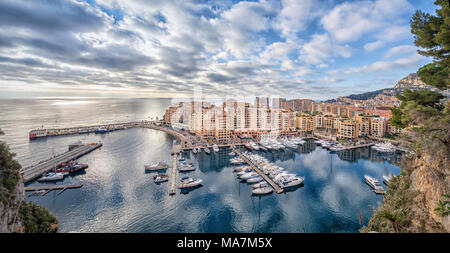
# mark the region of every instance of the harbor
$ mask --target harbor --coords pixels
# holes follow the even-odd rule
[[[233,146],[231,147],[233,151],[234,152],[250,166],[251,166],[253,170],[257,173],[274,189],[277,194],[283,193],[283,190],[279,185],[272,181],[273,180],[266,175],[251,161],[238,150]]]
[[[92,143],[88,144],[79,144],[70,147],[68,151],[53,157],[44,161],[42,161],[37,164],[27,167],[21,169],[20,171],[23,176],[24,182],[25,184],[39,177],[43,174],[51,170],[56,168],[62,164],[78,158],[95,150],[99,148],[104,144],[101,143]]]

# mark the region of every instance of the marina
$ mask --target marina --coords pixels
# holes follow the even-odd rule
[[[100,143],[92,143],[90,144],[83,144],[77,145],[71,149],[64,153],[55,156],[47,160],[39,162],[38,164],[21,169],[20,172],[22,173],[23,177],[25,183],[29,182],[35,179],[45,173],[57,167],[63,163],[66,163],[70,161],[78,158],[93,151],[94,150],[99,148],[104,144]]]
[[[260,171],[258,167],[238,150],[233,146],[231,147],[233,151],[234,152],[250,166],[251,166],[253,170],[257,173],[274,189],[277,194],[283,193],[283,189],[274,182],[266,175],[262,172]]]
[[[260,139],[247,139],[233,145],[243,153],[246,149],[242,143],[252,141],[261,148],[250,152],[265,157],[273,164],[283,168],[290,174],[296,174],[306,178],[305,185],[298,188],[284,189],[285,194],[259,194],[274,188],[264,180],[258,183],[240,182],[231,171],[244,166],[253,169],[245,162],[241,165],[231,165],[229,159],[237,156],[227,143],[217,143],[220,151],[212,152],[213,142],[192,142],[190,147],[168,132],[167,126],[131,127],[102,134],[89,133],[46,137],[30,140],[22,134],[42,124],[42,115],[35,119],[29,114],[30,122],[17,128],[17,134],[24,137],[17,143],[11,142],[13,150],[21,163],[34,165],[43,158],[52,156],[52,148],[58,154],[66,151],[68,144],[81,140],[86,143],[102,141],[102,148],[78,159],[81,164],[89,164],[89,169],[74,176],[66,176],[58,185],[83,184],[82,188],[57,195],[57,190],[43,196],[37,191],[27,194],[28,200],[50,209],[60,220],[60,232],[112,232],[116,231],[141,232],[299,232],[357,232],[360,227],[357,216],[352,215],[363,209],[365,217],[369,217],[372,211],[368,205],[376,206],[383,196],[375,193],[363,180],[363,175],[368,174],[382,182],[382,176],[390,173],[399,174],[398,166],[389,164],[397,160],[389,158],[399,154],[376,155],[376,151],[369,148],[359,148],[332,153],[303,135],[306,144],[299,144],[296,149],[288,147],[282,149],[277,145],[265,151]],[[74,125],[87,126],[100,120],[103,115],[114,115],[114,111],[97,110],[99,114],[90,115],[92,104],[77,109],[80,113],[59,120],[57,125],[66,126]],[[155,173],[144,175],[143,166],[169,160],[167,172],[169,182],[155,183]],[[180,174],[177,167],[172,174],[172,162],[178,153],[194,164],[197,170],[185,173],[174,180],[175,186],[171,188],[171,175]],[[178,188],[180,179],[185,176],[202,180],[203,187],[183,190]],[[129,108],[129,104],[115,100],[97,102],[109,108]],[[149,115],[137,114],[132,110],[129,118],[116,116],[122,122],[141,122],[133,118],[147,118]],[[27,186],[56,185],[52,182],[43,184],[31,180]],[[64,117],[74,111],[71,106],[61,109]],[[7,136],[17,126],[11,123],[5,126]],[[121,220],[120,224],[115,223],[105,224],[104,219]],[[143,101],[135,101],[133,108],[144,106]],[[190,152],[195,147],[202,147],[201,152]],[[204,152],[205,146],[211,150],[210,156]],[[183,131],[175,130],[189,140]],[[155,127],[161,127],[167,131],[159,131]],[[172,188],[175,195],[167,195]],[[254,194],[252,190],[264,188]],[[266,183],[261,188],[259,183]],[[324,218],[329,222],[323,223]]]

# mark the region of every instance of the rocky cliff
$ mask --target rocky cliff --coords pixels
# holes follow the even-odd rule
[[[8,233],[13,232],[17,233],[20,232],[24,232],[24,229],[20,220],[19,216],[19,212],[20,206],[24,200],[24,189],[23,182],[20,180],[14,192],[14,200],[9,203],[4,202],[0,201],[0,233]]]
[[[427,85],[423,82],[420,79],[416,73],[411,73],[406,77],[402,79],[395,85],[394,89],[409,89],[428,88],[432,88],[432,87]]]
[[[24,186],[23,179],[19,171],[21,166],[14,158],[14,154],[10,152],[8,147],[5,142],[0,141],[0,233],[12,233],[28,232],[33,233],[56,232],[58,228],[58,220],[44,208],[38,205],[25,201]],[[0,135],[4,134],[3,133],[0,128]]]

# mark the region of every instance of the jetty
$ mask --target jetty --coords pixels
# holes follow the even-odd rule
[[[67,189],[76,188],[80,188],[84,185],[80,184],[71,184],[69,185],[55,185],[41,186],[37,186],[25,187],[24,190],[27,191],[41,191],[45,190],[46,191],[42,194],[40,195],[43,196],[47,194],[47,193],[53,190],[60,189],[62,189],[56,194],[59,195]]]
[[[63,163],[76,159],[99,148],[104,144],[100,143],[92,143],[90,144],[83,144],[71,145],[68,151],[61,154],[55,156],[47,160],[39,162],[39,163],[28,167],[22,168],[20,171],[23,177],[25,183],[32,181],[38,177],[54,168],[59,166]]]
[[[251,161],[244,155],[238,150],[233,146],[231,146],[232,150],[242,158],[248,165],[252,167],[252,169],[256,172],[269,184],[270,184],[277,194],[279,194],[283,192],[284,190],[270,178],[265,174]]]
[[[178,175],[177,170],[177,162],[178,156],[175,154],[173,157],[173,161],[172,166],[170,170],[169,181],[169,195],[175,195],[176,191],[177,175]]]

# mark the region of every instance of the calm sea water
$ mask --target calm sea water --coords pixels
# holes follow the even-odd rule
[[[187,175],[205,180],[203,186],[189,192],[179,192],[174,196],[168,196],[168,183],[156,185],[151,174],[144,174],[144,164],[162,161],[171,162],[170,152],[173,139],[165,133],[147,129],[130,129],[108,133],[103,135],[89,134],[46,138],[28,141],[28,130],[40,127],[60,127],[144,119],[162,117],[165,109],[170,103],[170,99],[79,99],[75,100],[55,99],[37,99],[33,100],[0,100],[0,126],[6,135],[0,138],[7,142],[21,164],[26,166],[67,150],[68,145],[79,140],[89,142],[101,140],[104,144],[102,148],[82,157],[78,161],[90,164],[85,173],[67,177],[57,184],[82,183],[83,187],[79,189],[70,189],[57,196],[58,191],[53,191],[44,196],[28,196],[28,200],[43,205],[57,217],[60,223],[59,232],[353,232],[357,232],[360,227],[358,216],[362,212],[366,225],[375,208],[382,202],[382,197],[373,193],[363,180],[363,175],[368,174],[382,180],[382,175],[391,172],[397,175],[401,171],[397,165],[401,155],[381,156],[367,148],[332,154],[311,141],[294,151],[260,153],[288,171],[305,177],[305,185],[290,192],[259,197],[251,195],[251,187],[237,180],[228,161],[228,149],[209,155],[203,153],[195,156],[188,152],[183,154],[200,167]],[[30,185],[40,185],[35,182]]]

